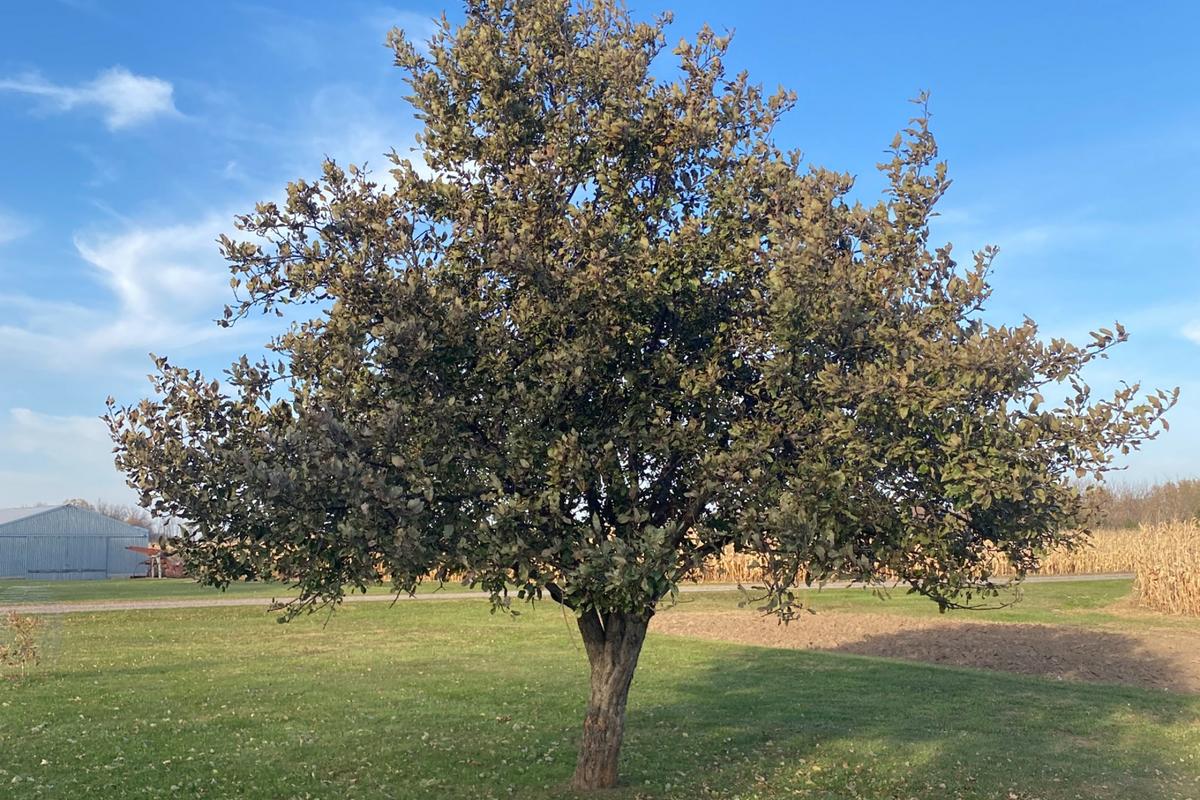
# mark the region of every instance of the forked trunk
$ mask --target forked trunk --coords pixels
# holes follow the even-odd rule
[[[624,614],[612,613],[602,616],[590,611],[578,620],[591,668],[590,695],[572,788],[584,790],[610,788],[616,785],[618,777],[618,760],[623,737],[628,693],[649,623],[650,614]]]

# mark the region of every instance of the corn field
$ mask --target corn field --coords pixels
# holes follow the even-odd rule
[[[1054,551],[1045,556],[1037,575],[1076,575],[1118,573],[1135,573],[1135,589],[1141,604],[1166,613],[1200,615],[1200,521],[1187,523],[1176,522],[1131,529],[1111,529],[1095,531],[1089,544],[1073,551]],[[727,553],[708,563],[698,576],[701,582],[750,584],[762,580],[756,557],[749,555]],[[992,566],[997,575],[1011,572],[1006,563],[999,561]]]
[[[1036,574],[1061,576],[1094,574],[1133,573],[1136,556],[1145,543],[1146,537],[1141,528],[1127,529],[1105,529],[1094,531],[1089,543],[1074,551],[1064,550],[1052,551],[1045,556]],[[997,571],[1001,573],[1010,571],[1000,565]]]
[[[1135,591],[1142,605],[1167,613],[1200,616],[1200,522],[1150,525],[1139,532],[1142,536],[1139,549],[1134,553]]]

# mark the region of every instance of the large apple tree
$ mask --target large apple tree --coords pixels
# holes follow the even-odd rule
[[[1041,338],[1034,322],[997,327],[981,319],[994,249],[958,263],[949,246],[930,247],[929,221],[949,182],[923,112],[894,140],[882,169],[888,189],[872,206],[850,201],[851,176],[811,166],[774,143],[773,128],[795,99],[787,91],[771,94],[723,67],[728,40],[706,28],[671,51],[677,66],[668,80],[664,19],[636,22],[616,0],[468,0],[462,25],[448,23],[420,50],[397,30],[388,39],[421,123],[419,167],[393,151],[388,180],[328,160],[319,178],[289,184],[285,201],[260,203],[220,245],[238,293],[222,324],[270,311],[295,321],[269,343],[269,358],[238,360],[220,382],[157,357],[153,399],[108,410],[118,464],[154,514],[191,520],[187,556],[203,580],[220,586],[242,576],[274,575],[298,586],[296,614],[388,577],[401,593],[425,580],[464,576],[499,604],[547,597],[573,611],[591,666],[591,688],[573,785],[591,789],[615,784],[629,687],[654,610],[707,560],[728,549],[758,555],[765,573],[764,608],[789,620],[797,609],[796,582],[847,576],[870,584],[896,581],[946,607],[992,601],[1002,586],[990,574],[998,556],[1027,572],[1048,548],[1077,544],[1085,500],[1077,478],[1103,479],[1115,456],[1152,437],[1174,396],[1123,387],[1112,398],[1093,398],[1080,370],[1126,336],[1118,325],[1082,345]]]

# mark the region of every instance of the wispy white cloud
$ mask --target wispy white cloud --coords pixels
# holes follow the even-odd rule
[[[91,169],[91,174],[83,184],[93,189],[112,184],[120,178],[121,172],[118,162],[109,155],[83,143],[77,143],[72,148]]]
[[[139,221],[99,205],[113,217],[116,232],[78,232],[73,239],[76,252],[101,290],[84,301],[65,301],[42,295],[0,290],[0,371],[18,369],[96,374],[145,375],[147,352],[199,355],[225,353],[231,349],[262,346],[267,325],[245,322],[230,332],[213,323],[231,297],[228,268],[217,250],[216,240],[221,233],[233,233],[233,216],[252,208],[255,200],[277,197],[288,177],[317,174],[322,157],[329,156],[343,163],[370,164],[376,181],[391,183],[385,153],[395,147],[403,154],[413,143],[412,123],[379,112],[380,100],[347,87],[332,85],[318,88],[308,99],[309,124],[298,129],[272,130],[275,158],[271,176],[246,174],[244,164],[254,163],[253,154],[227,160],[219,173],[222,179],[239,185],[237,201],[231,198],[220,208],[194,218],[161,223]],[[414,154],[417,168],[426,168],[419,154]]]
[[[46,414],[22,407],[13,407],[0,414],[0,465],[20,464],[20,469],[0,469],[0,506],[27,505],[36,502],[61,502],[67,498],[81,496],[129,503],[134,496],[113,464],[112,445],[103,422],[96,416]]]
[[[1187,324],[1182,328],[1181,333],[1185,338],[1200,346],[1200,318]]]
[[[193,347],[219,336],[222,330],[212,322],[231,297],[228,271],[214,243],[220,232],[231,230],[231,215],[211,214],[191,222],[159,226],[133,225],[118,233],[75,237],[76,250],[102,288],[96,304],[87,305],[19,294],[0,294],[0,304],[5,322],[0,328],[7,345],[0,357],[0,368],[36,364],[40,369],[83,370],[119,363],[108,359],[122,353],[138,356],[137,370],[145,370],[144,356],[149,351]]]
[[[930,224],[934,242],[950,241],[957,245],[956,252],[961,248],[978,249],[985,245],[995,245],[1006,255],[1028,255],[1095,242],[1127,232],[1122,226],[1094,220],[1084,211],[1050,220],[1026,221],[1004,220],[997,214],[961,207],[949,207],[940,211]]]
[[[0,210],[0,245],[7,243],[25,236],[30,231],[31,227],[26,221],[16,216]]]
[[[102,72],[92,80],[75,86],[55,83],[36,73],[27,73],[16,77],[0,79],[0,91],[20,93],[38,98],[51,110],[64,112],[79,108],[99,109],[109,130],[121,130],[145,123],[157,117],[178,115],[174,104],[172,83],[159,78],[134,74],[124,67],[116,66]]]
[[[230,213],[210,213],[190,221],[159,225],[126,221],[115,233],[78,233],[74,240],[81,267],[97,285],[85,301],[0,291],[0,375],[19,376],[19,381],[0,381],[0,506],[83,497],[129,502],[135,499],[112,464],[111,444],[99,418],[105,396],[111,394],[127,401],[148,391],[143,377],[152,369],[146,354],[153,351],[214,372],[241,352],[253,352],[266,340],[265,324],[254,320],[228,331],[213,322],[231,296],[229,273],[214,241],[219,233],[233,231]]]
[[[103,422],[98,418],[79,416],[62,416],[40,413],[27,408],[9,408],[7,427],[6,447],[14,452],[24,454],[42,453],[64,461],[73,458],[72,451],[45,447],[49,440],[62,440],[66,443],[100,443],[112,447]]]
[[[215,243],[220,232],[231,227],[229,218],[214,214],[193,222],[157,227],[135,227],[117,234],[92,237],[76,236],[75,245],[82,258],[92,265],[118,301],[121,315],[146,320],[179,319],[180,312],[210,305],[215,294],[228,295],[227,274]]]
[[[230,181],[245,182],[246,176],[240,164],[235,160],[228,160],[221,171],[221,177]]]
[[[439,19],[429,14],[424,14],[388,6],[382,6],[365,15],[363,20],[371,29],[384,35],[393,28],[401,28],[413,45],[423,52],[427,52],[427,42],[439,30]]]
[[[382,46],[391,28],[400,27],[418,49],[425,50],[427,41],[437,31],[439,20],[434,14],[418,12],[384,4],[365,7],[362,13],[344,15],[339,26],[330,26],[327,21],[306,14],[298,3],[294,8],[282,9],[276,7],[252,6],[244,8],[248,26],[258,34],[263,47],[286,56],[291,64],[320,71],[334,65],[344,68],[348,53],[361,54],[363,45]],[[370,58],[381,66],[389,62],[381,47],[370,52]]]
[[[1002,250],[1017,251],[1022,253],[1070,246],[1103,238],[1107,231],[1105,226],[1089,223],[1067,221],[1056,224],[1033,224],[1002,231],[996,236]]]
[[[321,120],[308,131],[305,153],[299,154],[306,159],[316,156],[328,156],[342,163],[368,164],[375,169],[382,170],[391,167],[384,154],[394,147],[400,150],[406,141],[411,141],[411,133],[386,116],[380,114],[376,103],[352,89],[342,86],[325,86],[314,93],[310,106],[314,120]]]
[[[390,173],[394,166],[387,155],[394,149],[400,157],[408,159],[419,174],[432,174],[421,153],[415,150],[415,127],[410,120],[398,115],[383,113],[384,106],[379,98],[365,95],[349,87],[340,85],[326,85],[315,91],[309,103],[310,117],[315,122],[305,130],[292,137],[290,160],[297,174],[315,175],[323,158],[332,158],[343,166],[351,163],[360,167],[367,164],[373,180],[386,188],[395,185]]]

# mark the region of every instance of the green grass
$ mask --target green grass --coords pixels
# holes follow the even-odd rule
[[[268,582],[234,582],[225,591],[201,585],[190,579],[127,579],[60,581],[33,581],[22,579],[0,579],[0,605],[30,603],[108,601],[243,597],[284,598],[294,596],[295,591],[280,583]],[[387,594],[390,586],[369,587],[372,594]],[[423,584],[419,590],[423,593],[436,591],[436,584]],[[462,591],[463,587],[456,584],[447,584],[444,591]]]
[[[570,621],[548,603],[514,618],[489,615],[483,601],[346,606],[330,619],[321,614],[281,626],[260,609],[237,608],[95,613],[48,618],[49,658],[25,683],[0,683],[0,796],[7,798],[418,798],[560,797],[571,770],[586,687],[585,659]],[[633,689],[623,769],[625,787],[607,798],[847,798],[1200,798],[1200,697],[1111,686],[1086,685],[839,655],[742,647],[651,634]]]
[[[953,619],[986,622],[1026,622],[1108,628],[1195,627],[1195,620],[1138,610],[1132,599],[1132,580],[1087,580],[1025,584],[1019,602],[998,610],[948,612]],[[81,581],[36,581],[0,579],[0,604],[176,599],[212,599],[232,597],[285,599],[294,596],[294,591],[281,584],[269,582],[241,582],[232,584],[224,592],[186,579]],[[803,591],[800,596],[807,607],[819,613],[861,612],[902,614],[909,616],[937,616],[937,606],[927,599],[898,589],[881,598],[862,588]],[[684,591],[675,609],[679,611],[739,611],[739,604],[746,597],[737,591],[694,593]],[[418,587],[421,594],[437,592],[437,585],[429,582]],[[466,589],[458,584],[447,584],[442,591],[460,593]],[[370,587],[369,594],[386,595],[389,586]]]

